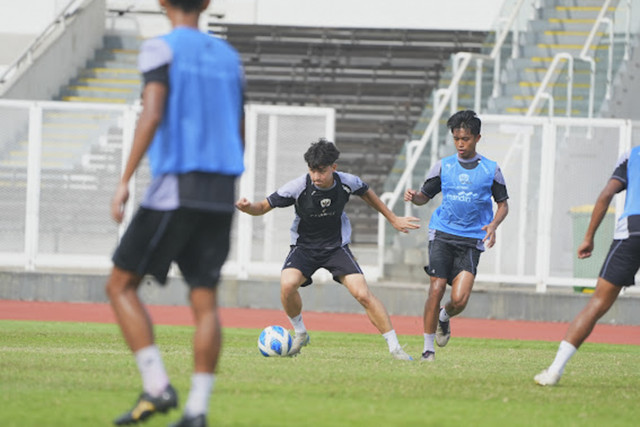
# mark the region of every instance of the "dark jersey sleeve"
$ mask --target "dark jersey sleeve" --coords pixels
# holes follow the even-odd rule
[[[492,195],[496,203],[503,202],[509,198],[505,181],[504,177],[499,167],[496,167],[496,170],[492,187]]]
[[[169,65],[164,65],[157,68],[144,73],[143,74],[143,80],[145,85],[151,82],[158,82],[163,84],[168,87],[169,85]]]
[[[421,192],[431,199],[433,199],[437,194],[441,192],[441,178],[440,174],[441,170],[441,161],[439,160],[430,170],[422,187],[421,188]]]
[[[627,171],[628,163],[630,152],[630,150],[625,153],[619,158],[614,171],[612,175],[611,179],[616,179],[624,184],[624,190],[627,186]]]
[[[267,197],[268,202],[272,208],[283,207],[287,207],[295,204],[296,199],[292,197],[281,196],[277,191]]]

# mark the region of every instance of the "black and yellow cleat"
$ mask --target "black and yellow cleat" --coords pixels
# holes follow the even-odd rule
[[[203,414],[193,417],[189,417],[185,415],[179,420],[176,423],[170,424],[170,427],[207,427],[207,420],[205,414]]]
[[[175,389],[169,384],[159,396],[153,397],[145,392],[142,393],[131,411],[124,414],[114,420],[114,425],[125,425],[134,424],[147,419],[154,414],[159,412],[164,413],[178,406],[178,398]]]

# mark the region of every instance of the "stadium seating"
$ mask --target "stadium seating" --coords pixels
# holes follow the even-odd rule
[[[461,50],[479,52],[487,34],[477,32],[455,31],[368,29],[261,26],[251,25],[223,25],[213,22],[208,26],[212,32],[227,39],[241,53],[247,78],[247,102],[266,104],[318,106],[334,107],[336,111],[336,142],[342,154],[339,163],[340,169],[359,175],[379,194],[383,191],[383,184],[393,165],[398,151],[410,135],[432,90],[438,83],[442,71],[446,68],[451,54]],[[347,212],[352,219],[354,243],[364,244],[376,242],[376,214],[364,204],[356,202],[347,206]],[[301,141],[305,146],[311,141]]]

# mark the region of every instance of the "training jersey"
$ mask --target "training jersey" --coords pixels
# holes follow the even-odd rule
[[[619,159],[611,179],[616,179],[623,183],[626,190],[625,204],[623,212],[618,220],[614,234],[614,239],[620,240],[625,239],[631,236],[636,236],[640,235],[640,147],[636,147],[624,153]]]
[[[243,102],[244,80],[241,62],[238,53],[225,41],[189,27],[178,27],[168,34],[145,41],[141,47],[138,64],[144,78],[144,83],[159,82],[168,86],[168,95],[162,120],[147,151],[153,181],[140,205],[144,207],[162,210],[190,207],[207,210],[233,212],[235,178],[243,172],[243,143],[240,132],[243,118]]]
[[[507,200],[508,196],[504,178],[497,163],[478,154],[471,159],[460,159],[456,153],[438,161],[430,170],[420,191],[431,199],[442,191],[442,203],[432,214],[429,225],[430,241],[438,235],[443,236],[453,236],[468,239],[469,245],[484,251],[482,240],[487,233],[481,228],[493,221],[493,206],[491,198],[498,202]]]
[[[351,174],[340,172],[333,172],[334,184],[330,189],[318,189],[312,182],[309,174],[303,175],[285,184],[267,198],[268,203],[273,208],[295,205],[295,217],[290,230],[291,238],[291,245],[312,249],[329,250],[341,247],[350,243],[351,231],[350,221],[343,209],[352,194],[362,197],[370,187],[358,177]]]

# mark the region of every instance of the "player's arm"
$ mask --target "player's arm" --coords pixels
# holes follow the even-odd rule
[[[153,138],[157,128],[161,122],[164,114],[164,109],[168,91],[168,87],[164,84],[159,82],[151,82],[145,85],[142,95],[143,102],[142,103],[143,107],[135,129],[132,147],[128,159],[126,166],[111,203],[111,215],[116,222],[121,223],[124,215],[124,208],[129,196],[129,191],[128,186],[130,181]]]
[[[427,175],[425,182],[420,190],[407,189],[404,194],[404,202],[411,202],[416,205],[421,206],[427,203],[441,191],[441,179],[440,175],[441,169],[441,161],[439,160],[432,166]]]
[[[487,247],[490,248],[494,246],[496,238],[496,230],[506,217],[508,213],[509,209],[507,200],[503,200],[505,201],[497,202],[497,209],[492,222],[482,227],[482,229],[487,233],[482,242],[487,242]]]
[[[420,206],[425,204],[432,199],[420,191],[415,190],[411,189],[407,189],[404,194],[404,202],[410,202],[416,205]]]
[[[406,233],[411,229],[415,229],[420,228],[419,223],[419,219],[415,217],[397,217],[380,199],[370,188],[364,194],[360,196],[368,205],[383,215],[396,230]]]
[[[594,246],[594,237],[597,230],[605,216],[612,200],[616,194],[625,189],[625,184],[618,179],[612,178],[608,182],[597,198],[583,242],[579,245],[577,253],[579,259],[587,258],[591,256]]]
[[[251,202],[245,198],[241,198],[234,204],[240,211],[244,212],[253,216],[259,216],[265,214],[273,209],[269,203],[267,199],[257,202]]]

